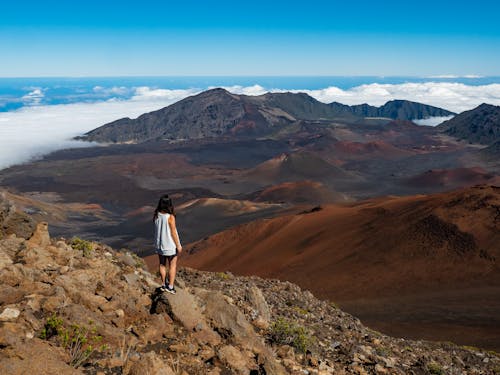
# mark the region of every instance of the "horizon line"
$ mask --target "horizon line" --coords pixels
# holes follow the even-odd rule
[[[43,75],[9,76],[0,76],[0,79],[15,79],[38,78],[116,78],[169,78],[174,77],[179,78],[190,77],[188,78],[207,77],[219,78],[238,77],[253,77],[257,78],[272,77],[292,78],[305,77],[343,78],[347,77],[366,78],[409,78],[432,79],[441,79],[445,80],[458,79],[473,79],[496,78],[500,78],[500,74],[496,75],[483,75],[469,74],[459,75],[449,74],[415,75],[383,75],[371,74],[352,75],[306,74],[289,75],[271,74],[261,74],[257,75],[251,74],[247,75],[241,74],[219,75],[220,74],[202,74],[198,75],[182,74],[177,75],[60,75]]]

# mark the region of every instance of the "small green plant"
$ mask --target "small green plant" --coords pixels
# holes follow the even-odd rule
[[[104,351],[108,349],[107,345],[101,343],[103,338],[98,334],[95,327],[90,328],[73,324],[68,328],[64,326],[62,318],[54,314],[48,318],[40,334],[40,338],[48,340],[53,337],[57,338],[56,342],[68,351],[70,358],[69,364],[75,368],[81,366],[96,350],[100,352]],[[91,321],[89,324],[93,324]]]
[[[481,350],[480,348],[473,346],[464,345],[460,347],[464,348],[463,349],[476,352],[480,352]]]
[[[375,348],[375,353],[378,355],[383,357],[387,357],[391,355],[392,353],[390,349],[384,346],[379,346]]]
[[[298,313],[302,315],[306,315],[310,312],[306,309],[302,308],[298,306],[294,306],[292,309]]]
[[[131,255],[135,262],[135,266],[138,268],[145,268],[145,264],[143,259],[139,257],[136,253],[132,252],[130,252]]]
[[[231,278],[231,275],[225,272],[217,272],[216,276],[223,280],[227,280]]]
[[[53,315],[48,318],[47,319],[43,329],[42,330],[40,334],[40,338],[47,340],[54,336],[58,336],[63,328],[63,321],[61,318],[57,317],[55,313]]]
[[[61,335],[60,335],[63,347],[68,350],[70,357],[70,365],[77,369],[80,366],[96,351],[96,347],[102,342],[102,337],[98,335],[95,327],[89,329],[85,327],[74,324],[67,329],[63,329]],[[102,351],[106,349],[106,345],[101,345],[98,350]]]
[[[289,345],[295,348],[300,352],[305,353],[309,349],[312,344],[312,339],[309,335],[304,327],[300,326],[295,323],[283,318],[279,318],[271,325],[269,335],[272,342],[283,345]]]
[[[430,374],[437,375],[443,375],[445,374],[443,369],[436,363],[434,362],[432,362],[427,365],[427,370],[428,370]]]
[[[71,245],[73,249],[82,251],[84,257],[90,257],[94,248],[93,247],[92,243],[89,241],[84,240],[78,237],[73,237],[70,242],[70,246]]]
[[[339,309],[339,307],[335,302],[331,301],[330,302],[331,307],[336,308],[334,309]]]

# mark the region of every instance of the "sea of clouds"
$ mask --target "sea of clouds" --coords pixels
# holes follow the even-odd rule
[[[103,101],[93,102],[82,102],[71,104],[41,105],[44,94],[44,88],[34,88],[22,98],[27,105],[15,111],[0,112],[0,169],[34,159],[55,150],[72,147],[86,147],[89,143],[75,141],[71,139],[113,120],[125,117],[135,118],[141,114],[161,108],[191,95],[199,93],[202,89],[170,89],[146,87],[107,87],[95,86],[94,93],[106,96],[117,96]],[[236,94],[259,95],[269,92],[304,92],[322,102],[329,103],[335,101],[349,105],[365,103],[378,106],[394,99],[405,99],[444,108],[457,113],[474,108],[483,102],[500,106],[500,84],[492,84],[476,86],[450,82],[423,82],[421,83],[386,84],[368,84],[346,89],[335,87],[313,90],[298,90],[268,89],[259,85],[223,87]],[[432,118],[416,121],[422,125],[436,125],[449,118]],[[128,99],[122,98],[129,93]]]

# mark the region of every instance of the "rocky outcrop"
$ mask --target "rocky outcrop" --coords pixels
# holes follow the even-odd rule
[[[0,190],[0,239],[4,237],[5,235],[14,234],[19,237],[25,238],[29,238],[35,230],[35,223],[30,216],[16,209],[15,205],[6,198],[6,194]]]
[[[45,374],[173,374],[442,374],[494,374],[500,364],[500,358],[494,353],[463,348],[452,344],[422,342],[391,338],[364,327],[359,320],[343,312],[330,302],[318,300],[310,293],[291,283],[250,277],[236,277],[229,273],[212,273],[186,269],[180,269],[176,296],[158,291],[158,278],[146,271],[141,260],[131,253],[115,251],[104,245],[74,239],[70,241],[50,239],[46,224],[39,224],[34,235],[28,240],[11,233],[0,240],[0,288],[0,374],[40,373]]]

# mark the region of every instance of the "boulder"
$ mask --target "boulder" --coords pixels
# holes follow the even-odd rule
[[[19,316],[20,315],[20,311],[18,308],[12,307],[6,307],[0,314],[0,321],[4,322],[8,321],[12,321],[16,320]]]
[[[173,336],[174,329],[172,324],[172,320],[166,315],[160,314],[151,314],[148,318],[141,326],[134,330],[139,335],[139,339],[145,344],[160,341],[164,336],[169,337]]]
[[[254,330],[252,325],[248,321],[242,312],[235,306],[228,303],[221,292],[211,291],[198,289],[196,293],[201,297],[206,304],[204,314],[210,322],[212,326],[219,330],[229,333],[237,344],[243,347],[260,352],[263,344]]]
[[[217,354],[222,363],[234,370],[238,374],[245,375],[250,373],[249,365],[249,361],[247,357],[242,353],[238,349],[231,345],[225,345],[218,350]]]
[[[198,326],[202,325],[206,326],[206,323],[201,311],[193,295],[189,293],[184,289],[177,289],[177,293],[174,295],[158,291],[152,296],[153,304],[152,302],[151,312],[158,313],[166,313],[175,321],[180,323],[189,331],[193,331]]]
[[[5,192],[0,192],[0,239],[12,234],[20,238],[29,238],[35,230],[35,222],[32,217],[16,209],[15,205],[8,201]]]
[[[0,269],[2,269],[7,266],[12,264],[13,262],[10,256],[2,249],[0,249]]]
[[[137,361],[126,367],[123,373],[126,375],[176,375],[174,371],[154,352],[149,352],[142,355],[139,361]]]
[[[48,223],[46,222],[41,222],[36,225],[36,228],[33,234],[27,242],[28,246],[35,247],[45,247],[50,244],[50,238],[48,230]]]
[[[267,374],[280,375],[285,375],[287,371],[277,362],[273,353],[264,343],[262,339],[258,336],[253,328],[239,308],[227,302],[222,293],[215,291],[209,291],[201,289],[195,289],[196,293],[205,303],[205,309],[204,314],[211,325],[219,331],[225,332],[230,335],[230,339],[236,344],[241,347],[249,350],[259,355],[259,361],[263,366]]]
[[[255,318],[253,322],[258,328],[267,329],[269,326],[271,319],[271,312],[262,292],[256,285],[252,285],[247,293],[247,298],[250,303],[254,309],[256,313]]]
[[[15,355],[9,355],[9,352],[3,351],[0,357],[0,374],[19,375],[31,374],[50,375],[56,374],[60,375],[83,374],[80,369],[76,369],[67,364],[68,360],[68,356],[63,348],[49,345],[44,341],[34,337],[28,344],[18,345],[16,348]]]

